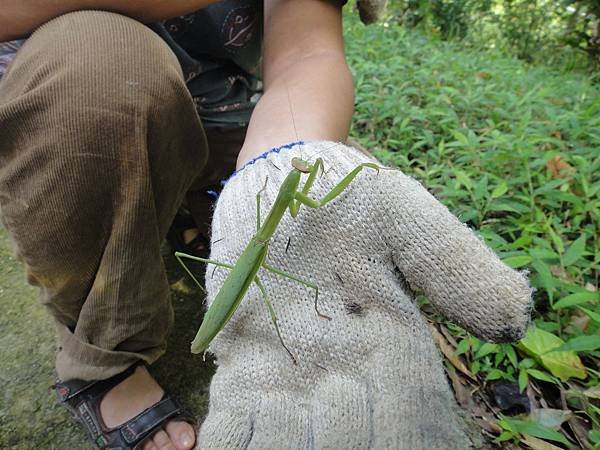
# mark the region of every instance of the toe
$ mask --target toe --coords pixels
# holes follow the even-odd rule
[[[181,421],[170,421],[165,428],[170,439],[178,450],[190,450],[193,446],[195,442],[195,435],[194,428],[189,423]]]
[[[160,430],[152,436],[152,440],[157,449],[158,450],[178,450],[175,446],[169,436],[164,430]]]
[[[152,440],[153,439],[149,439],[146,443],[143,444],[142,450],[157,450],[157,449]]]

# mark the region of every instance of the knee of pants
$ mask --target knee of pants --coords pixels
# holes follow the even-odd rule
[[[162,39],[150,29],[141,23],[122,15],[99,11],[79,11],[60,16],[41,26],[26,42],[19,52],[3,83],[0,95],[0,103],[11,100],[14,96],[29,92],[40,87],[63,92],[68,91],[70,95],[62,97],[61,102],[71,102],[92,107],[111,105],[124,113],[135,112],[145,101],[155,106],[175,101],[177,97],[189,97],[177,58]]]

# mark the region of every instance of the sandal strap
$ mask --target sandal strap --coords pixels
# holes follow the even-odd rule
[[[85,393],[91,397],[95,397],[106,392],[132,375],[136,368],[144,363],[140,362],[131,366],[124,371],[104,380],[87,381],[75,379],[67,381],[58,381],[52,386],[55,390],[59,402],[64,403],[72,403],[69,401]]]
[[[171,418],[181,415],[181,409],[177,402],[167,395],[165,395],[162,400],[152,406],[141,413],[137,416],[118,427],[121,435],[126,443],[130,445],[136,445],[142,440],[154,431],[156,431],[157,427]]]

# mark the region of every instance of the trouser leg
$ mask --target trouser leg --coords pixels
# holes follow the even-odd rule
[[[164,352],[166,335],[173,319],[168,287],[159,246],[188,187],[207,161],[206,139],[174,54],[151,30],[131,19],[116,14],[90,11],[66,14],[44,25],[29,38],[0,84],[0,213],[26,269],[29,281],[41,288],[41,299],[56,320],[59,334],[58,373],[62,379],[96,379],[109,377],[140,359],[151,362]]]
[[[246,133],[246,127],[211,127],[205,129],[208,144],[210,151],[206,166],[196,179],[186,194],[185,201],[190,212],[203,236],[209,236],[212,217],[212,211],[214,204],[214,198],[206,192],[211,191],[220,192],[222,188],[221,182],[229,177],[235,169],[238,155],[242,147]]]

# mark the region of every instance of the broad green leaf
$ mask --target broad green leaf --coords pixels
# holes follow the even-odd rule
[[[587,309],[580,306],[577,307],[581,310],[596,322],[600,323],[600,314],[597,313],[593,311]]]
[[[469,339],[462,339],[458,344],[456,348],[455,353],[456,355],[460,355],[465,353],[469,350],[470,346],[470,344]]]
[[[498,369],[492,369],[485,378],[487,382],[488,381],[496,380],[502,378],[504,374],[505,373]]]
[[[527,372],[529,375],[537,379],[548,382],[555,383],[555,381],[551,376],[546,373],[539,370],[533,369],[528,369]]]
[[[598,294],[595,292],[580,292],[573,294],[569,295],[561,299],[552,305],[552,308],[555,310],[566,308],[598,300]]]
[[[543,260],[554,260],[558,262],[559,258],[558,254],[552,250],[547,248],[542,248],[538,246],[535,246],[529,249],[529,254],[536,259]],[[534,243],[534,245],[539,245],[538,243]]]
[[[593,430],[590,430],[588,435],[591,441],[595,444],[599,442],[600,442],[600,431],[591,429]]]
[[[489,343],[484,343],[478,350],[476,353],[475,357],[478,359],[483,357],[498,350],[498,346],[497,344]]]
[[[504,418],[504,419],[511,427],[513,429],[522,434],[525,434],[540,438],[562,443],[568,446],[571,445],[567,439],[560,433],[552,429],[539,424],[539,423],[514,419]]]
[[[540,283],[542,287],[546,289],[546,290],[552,299],[552,293],[556,283],[555,279],[553,277],[547,264],[540,260],[535,260],[532,262],[532,266],[535,270],[539,278]]]
[[[473,187],[473,183],[466,173],[465,173],[461,171],[457,171],[455,175],[456,178],[459,183],[464,186],[469,190],[472,190],[474,186]]]
[[[569,266],[573,264],[580,259],[583,254],[585,250],[586,238],[588,237],[583,233],[579,238],[574,241],[564,254],[563,261],[565,266]]]
[[[467,138],[464,134],[457,130],[452,130],[451,132],[456,140],[461,144],[468,147],[469,143]]]
[[[527,387],[528,383],[528,375],[527,370],[521,370],[519,373],[518,380],[519,388],[520,392],[524,392]]]
[[[526,336],[518,343],[518,347],[528,354],[534,357],[555,376],[565,381],[572,377],[586,379],[587,375],[584,365],[576,353],[572,351],[548,352],[564,344],[564,342],[561,338],[534,326],[528,329]]]
[[[498,198],[504,195],[508,190],[508,186],[506,182],[503,182],[495,188],[492,192],[491,196],[493,197],[491,198]]]
[[[564,244],[561,238],[554,230],[552,226],[548,226],[547,229],[548,233],[554,244],[555,249],[559,252],[557,253],[563,254],[565,250],[564,248]]]
[[[518,367],[518,361],[516,353],[512,345],[510,344],[505,344],[506,352],[508,358],[512,365],[516,368]]]
[[[502,260],[505,264],[514,269],[522,267],[530,263],[533,259],[531,256],[527,255],[521,255],[519,256],[514,256],[506,258]]]
[[[556,352],[573,351],[577,352],[582,351],[592,351],[597,350],[600,346],[600,335],[586,335],[582,336],[579,336],[572,338],[564,344],[559,347],[555,349],[551,350],[551,352]]]
[[[516,435],[510,431],[503,431],[495,440],[495,442],[503,442],[511,439]]]
[[[526,213],[530,211],[530,206],[519,202],[518,201],[510,200],[502,198],[503,199],[496,200],[490,205],[489,210],[494,211],[504,211],[520,213]]]

